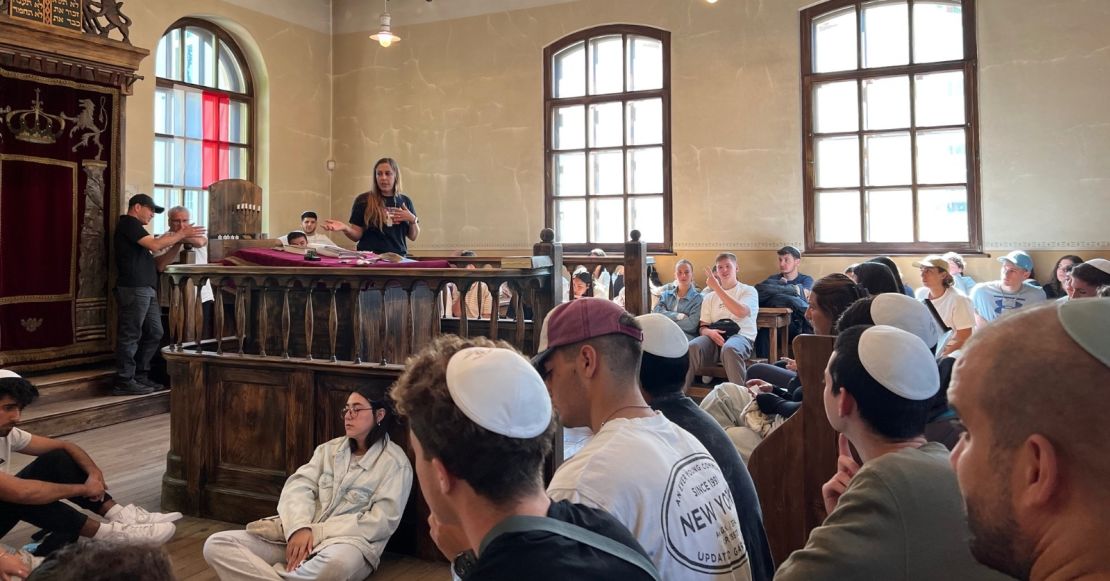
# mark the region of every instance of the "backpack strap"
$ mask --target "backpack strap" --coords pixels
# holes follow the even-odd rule
[[[514,515],[498,523],[483,539],[479,548],[479,554],[483,553],[488,545],[499,536],[506,533],[522,533],[534,531],[542,531],[559,535],[578,542],[616,557],[641,569],[656,581],[661,581],[656,568],[643,554],[620,542],[577,525],[548,517]]]
[[[931,299],[925,298],[924,303],[942,330],[942,334],[951,331],[952,329],[946,325],[939,314],[939,313],[933,304]]]

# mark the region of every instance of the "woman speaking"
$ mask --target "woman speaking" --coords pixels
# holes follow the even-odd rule
[[[358,243],[357,250],[378,253],[392,252],[403,256],[407,254],[407,240],[416,241],[420,231],[419,221],[410,198],[401,193],[401,175],[396,161],[391,158],[382,158],[375,163],[371,190],[356,197],[348,223],[332,219],[326,220],[323,226],[325,230],[342,232],[347,238]]]

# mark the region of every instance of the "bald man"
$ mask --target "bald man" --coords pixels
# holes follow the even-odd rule
[[[957,363],[948,396],[968,431],[950,456],[969,512],[972,554],[982,563],[1020,579],[1110,579],[1110,561],[1107,557],[1110,522],[1110,457],[1105,448],[1110,439],[1110,426],[1106,414],[1110,401],[1110,299],[1094,299],[1030,308],[1004,317],[975,333]]]

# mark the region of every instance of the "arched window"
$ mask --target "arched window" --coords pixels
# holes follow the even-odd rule
[[[974,0],[832,0],[802,11],[803,124],[804,130],[806,243],[808,252],[925,253],[936,251],[981,252],[981,232],[978,155]]]
[[[238,178],[254,181],[254,94],[250,71],[240,49],[226,32],[212,23],[194,19],[182,19],[175,23],[159,41],[156,54],[156,68],[154,170],[154,201],[168,208],[179,204],[189,208],[193,222],[207,226],[208,211],[206,187],[219,179]],[[166,217],[157,214],[153,226],[155,233],[166,230]]]
[[[629,25],[612,25],[582,31],[563,38],[545,49],[545,222],[570,252],[583,251],[596,247],[618,251],[632,229],[640,230],[651,251],[669,251],[671,247],[671,218],[669,33],[658,29]]]

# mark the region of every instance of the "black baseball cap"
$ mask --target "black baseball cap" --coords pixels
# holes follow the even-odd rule
[[[155,204],[153,200],[149,195],[142,193],[131,196],[128,204],[128,208],[133,206],[139,204],[152,209],[154,212],[159,214],[164,212],[165,208]]]
[[[788,245],[781,248],[776,253],[781,256],[782,255],[790,254],[796,259],[801,259],[801,253],[799,249],[793,246]]]

